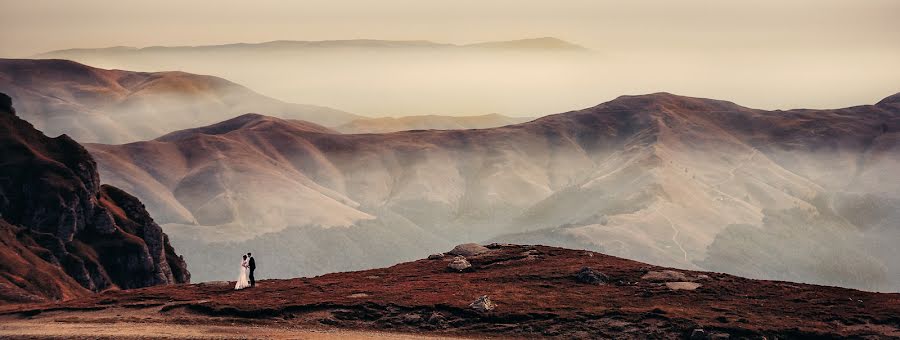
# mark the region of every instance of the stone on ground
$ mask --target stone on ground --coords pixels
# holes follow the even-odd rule
[[[458,245],[452,250],[447,254],[462,256],[473,256],[488,252],[490,251],[490,249],[481,245],[474,243],[467,243]]]
[[[496,305],[491,301],[487,295],[483,295],[475,301],[469,305],[472,308],[479,312],[485,312],[490,311],[496,308]]]
[[[641,277],[642,281],[643,280],[654,282],[664,282],[687,281],[692,281],[688,276],[681,272],[670,270],[665,270],[661,271],[650,271]]]
[[[605,284],[609,280],[608,276],[600,272],[589,267],[583,267],[575,276],[576,280],[581,283],[597,285]]]
[[[457,256],[448,264],[448,268],[455,271],[460,272],[470,269],[472,266],[466,258],[461,256]]]
[[[693,282],[666,282],[666,286],[670,289],[675,290],[694,290],[700,287],[702,285],[701,284]]]

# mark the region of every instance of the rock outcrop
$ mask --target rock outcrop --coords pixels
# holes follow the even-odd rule
[[[609,281],[608,276],[600,272],[589,267],[583,267],[575,276],[576,280],[581,283],[589,284],[598,285],[604,284]]]
[[[448,270],[459,272],[462,272],[470,269],[472,266],[466,258],[461,256],[456,256],[448,265]]]
[[[467,257],[470,256],[475,256],[480,254],[485,253],[490,251],[490,249],[475,243],[467,243],[458,245],[448,252],[448,254]]]
[[[4,266],[0,267],[0,285],[7,286],[13,293],[0,295],[0,299],[11,301],[37,301],[47,299],[62,299],[113,288],[132,288],[189,282],[190,275],[182,258],[177,255],[160,227],[155,223],[139,200],[119,189],[100,183],[95,161],[81,145],[65,135],[50,139],[30,124],[16,116],[9,97],[3,93],[0,99],[0,174],[0,230]],[[39,275],[33,275],[28,268],[38,268]]]

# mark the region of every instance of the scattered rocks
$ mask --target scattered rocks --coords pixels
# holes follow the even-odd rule
[[[446,256],[442,253],[440,254],[432,254],[427,257],[428,260],[436,260],[444,258]]]
[[[693,282],[666,282],[665,284],[669,289],[676,290],[694,290],[700,287],[702,285],[701,284]]]
[[[583,267],[575,276],[576,280],[581,283],[597,285],[602,285],[609,281],[609,277],[601,272],[600,272],[589,267]]]
[[[401,319],[404,323],[411,324],[417,324],[422,323],[423,319],[419,314],[411,313],[407,313],[402,316]]]
[[[688,276],[681,272],[670,270],[665,270],[661,271],[649,271],[644,275],[640,279],[653,282],[664,282],[687,281],[693,281]]]
[[[473,256],[488,252],[490,251],[490,249],[475,243],[467,243],[458,245],[452,250],[448,254],[460,256]]]
[[[448,269],[459,272],[462,272],[470,269],[472,266],[466,258],[462,256],[456,256],[448,265]]]
[[[483,295],[475,301],[468,306],[479,312],[485,312],[490,311],[496,308],[496,305],[491,301],[487,295]]]
[[[427,321],[431,324],[439,324],[446,323],[446,318],[441,313],[437,312],[433,312],[429,317]]]
[[[726,333],[710,331],[707,331],[703,329],[694,329],[691,333],[689,340],[722,340],[729,339],[730,335]]]

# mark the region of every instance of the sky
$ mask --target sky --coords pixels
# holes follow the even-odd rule
[[[647,63],[652,72],[681,76],[698,75],[703,82],[732,78],[721,86],[681,85],[675,80],[667,82],[635,81],[634,86],[608,88],[599,96],[588,95],[569,105],[573,108],[624,93],[663,90],[683,90],[692,95],[723,98],[762,108],[831,107],[870,103],[900,90],[900,19],[900,0],[766,0],[744,1],[701,0],[550,0],[442,0],[317,0],[295,1],[263,0],[197,0],[189,1],[155,0],[106,1],[0,0],[4,16],[0,23],[0,58],[26,57],[49,50],[116,46],[201,45],[280,40],[390,39],[464,43],[552,36],[585,46],[612,60],[633,61],[626,70],[642,73],[640,63]],[[371,114],[400,111],[405,107],[370,108],[347,107]],[[781,94],[763,93],[769,83],[782,82]],[[747,87],[735,81],[734,77],[748,77]],[[570,106],[558,105],[539,110],[563,110]],[[314,104],[335,104],[333,99],[323,98]],[[408,106],[408,112],[423,112],[422,107]],[[637,74],[646,79],[660,78],[655,74]],[[278,89],[261,89],[267,94],[279,94]],[[758,69],[769,73],[764,77],[755,78]],[[611,69],[623,69],[609,62]]]
[[[543,36],[555,36],[597,49],[640,49],[673,48],[716,49],[726,48],[813,49],[853,48],[883,49],[886,53],[897,53],[900,48],[900,20],[895,19],[900,10],[900,1],[890,0],[759,0],[753,1],[687,0],[629,1],[575,0],[531,1],[509,0],[465,0],[443,1],[419,0],[317,0],[295,1],[263,0],[194,0],[190,1],[152,0],[111,1],[105,0],[55,1],[49,0],[0,0],[5,15],[0,24],[3,42],[0,55],[7,57],[20,57],[56,49],[84,47],[221,44],[237,42],[258,42],[274,40],[319,40],[359,38],[432,40],[446,42],[471,42]]]

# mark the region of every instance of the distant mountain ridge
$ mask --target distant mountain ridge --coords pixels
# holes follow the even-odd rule
[[[526,122],[535,119],[531,117],[513,117],[496,114],[488,114],[475,116],[446,116],[434,115],[368,118],[358,119],[333,128],[343,133],[383,133],[413,130],[432,130],[484,129]]]
[[[24,118],[49,135],[67,134],[80,142],[124,143],[155,138],[168,132],[216,122],[248,112],[258,112],[289,119],[301,119],[327,125],[339,125],[361,117],[353,114],[321,106],[286,103],[257,93],[245,87],[221,78],[180,72],[140,72],[100,69],[66,60],[0,59],[0,88],[14,98]]]
[[[240,123],[225,122],[167,138],[124,145],[89,145],[105,179],[139,195],[170,232],[175,243],[204,268],[226,267],[216,250],[224,243],[296,254],[299,262],[271,267],[281,278],[378,266],[421,256],[430,248],[470,241],[518,242],[590,249],[656,264],[723,271],[758,278],[793,280],[871,289],[900,288],[900,267],[888,259],[900,255],[890,243],[900,235],[896,227],[900,217],[891,207],[900,201],[900,188],[891,175],[900,169],[900,109],[889,98],[877,104],[830,110],[765,111],[742,107],[731,102],[660,93],[621,97],[595,107],[548,116],[528,122],[489,129],[408,131],[379,134],[343,134],[297,126],[295,122],[260,116],[239,116]],[[231,274],[211,270],[197,273],[203,279],[219,279]],[[817,256],[798,256],[807,251]]]
[[[425,40],[393,40],[359,39],[313,41],[281,40],[258,43],[238,43],[218,45],[178,46],[153,46],[140,48],[127,46],[120,46],[101,48],[75,48],[51,51],[35,55],[34,58],[71,58],[73,54],[102,53],[136,53],[192,51],[210,51],[228,49],[255,49],[266,50],[317,49],[340,48],[374,48],[378,49],[403,48],[439,48],[462,49],[494,49],[527,50],[570,51],[587,51],[587,48],[553,37],[536,38],[466,44],[437,43]]]

